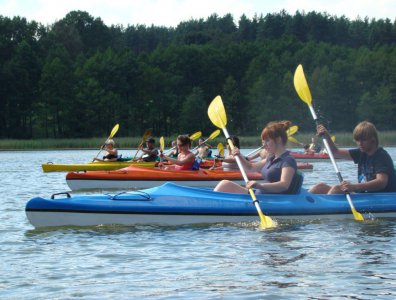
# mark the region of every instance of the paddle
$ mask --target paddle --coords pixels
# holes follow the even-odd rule
[[[212,133],[208,138],[198,145],[193,149],[190,151],[194,151],[196,150],[202,145],[206,143],[207,141],[212,140],[217,137],[220,133],[220,130],[218,129],[213,132]]]
[[[218,157],[224,157],[224,147],[222,143],[218,143],[217,147],[218,153]]]
[[[222,143],[220,141],[217,146],[218,154],[214,156],[213,165],[210,169],[212,170],[216,168],[216,164],[218,160],[221,162],[221,158],[224,158],[224,147]]]
[[[193,134],[189,136],[192,141],[196,140],[197,139],[202,136],[202,132],[201,131],[197,131],[199,132],[196,132]],[[168,151],[164,154],[167,154],[171,152],[172,150],[176,149],[177,146],[175,146],[167,150]]]
[[[293,125],[295,126],[291,126],[287,131],[287,133],[286,131],[288,137],[289,137],[295,134],[298,130],[299,129],[297,125]]]
[[[291,136],[290,137],[289,135],[288,140],[293,143],[300,144],[301,146],[302,142],[301,144],[298,140]]]
[[[222,129],[224,134],[231,149],[235,148],[234,147],[229,134],[226,128],[227,118],[224,106],[221,97],[217,96],[211,103],[208,108],[208,112],[209,118],[214,125],[219,128]],[[262,212],[255,194],[252,188],[249,188],[249,192],[251,196],[260,218],[260,228],[264,228],[275,227],[276,223],[269,217],[264,215]],[[246,184],[249,180],[244,169],[240,160],[239,156],[235,156],[236,160],[241,173],[243,177]]]
[[[144,132],[141,143],[139,145],[137,151],[136,151],[134,156],[132,160],[136,160],[135,159],[139,151],[142,147],[144,142],[151,136],[153,129],[151,128],[149,129],[148,129]]]
[[[160,150],[161,154],[163,154],[164,148],[164,143],[165,145],[164,138],[165,137],[161,136],[160,141]],[[162,156],[160,159],[161,163],[162,161]]]
[[[104,149],[105,145],[108,140],[112,139],[117,132],[119,128],[119,124],[116,124],[113,128],[109,136],[106,140],[104,144],[101,146],[100,150],[97,154],[93,160],[94,162],[95,160],[103,149]]]
[[[310,91],[304,73],[301,63],[296,69],[294,76],[294,85],[297,92],[301,100],[307,104],[309,108],[316,125],[320,124],[319,123],[317,116],[312,106],[312,99]],[[325,136],[322,135],[323,142],[333,165],[340,183],[343,182],[343,178],[338,168],[331,150]],[[354,206],[349,192],[346,192],[345,195],[349,204],[355,220],[363,221],[364,219],[362,215],[358,212],[356,210]]]

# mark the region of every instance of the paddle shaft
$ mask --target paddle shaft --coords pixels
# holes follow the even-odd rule
[[[250,195],[251,195],[253,202],[257,210],[260,217],[263,216],[259,203],[259,200],[257,199],[255,194],[252,188],[249,188],[248,190]],[[239,156],[235,156],[235,158],[245,183],[247,183],[249,180],[245,171],[242,164]],[[222,128],[224,134],[231,149],[231,151],[234,147],[234,146],[230,138],[230,136],[226,128]]]
[[[209,138],[205,140],[201,143],[191,150],[191,151],[195,151],[196,150],[201,146],[205,144],[206,142],[210,140],[210,138]]]
[[[254,154],[263,149],[265,147],[263,146],[260,147],[252,151],[245,156],[248,157],[249,157],[249,156]]]
[[[323,134],[321,136],[324,144],[336,173],[337,176],[340,183],[342,183],[344,180],[339,170],[333,154],[326,138]],[[309,105],[309,108],[316,125],[319,125],[320,123],[314,110],[312,106],[313,105]],[[349,192],[345,192],[346,197],[349,204],[352,210],[354,211],[355,209]]]

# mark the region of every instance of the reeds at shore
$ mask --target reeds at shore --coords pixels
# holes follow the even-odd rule
[[[96,137],[94,138],[62,139],[33,139],[27,140],[5,139],[0,139],[0,150],[34,150],[73,149],[99,149],[107,137],[102,138]],[[142,137],[115,137],[116,147],[120,149],[136,149],[141,142]],[[342,132],[338,133],[332,133],[336,138],[335,143],[341,147],[354,147],[355,145],[351,133]],[[385,147],[396,146],[396,131],[388,131],[379,133],[380,145]],[[262,144],[259,136],[241,136],[240,140],[242,148],[253,148],[258,147]],[[311,142],[312,134],[302,133],[296,133],[293,137],[302,144],[307,144]],[[220,135],[215,139],[208,142],[210,144],[215,148],[219,142],[225,143],[225,138]],[[176,137],[165,137],[166,145],[168,148],[172,142]],[[289,148],[298,148],[302,146],[297,144],[289,143]],[[198,141],[194,141],[193,146],[197,145]]]

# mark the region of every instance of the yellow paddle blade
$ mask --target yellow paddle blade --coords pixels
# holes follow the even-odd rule
[[[114,136],[117,132],[119,128],[119,124],[116,124],[113,128],[108,139],[110,139],[114,137]]]
[[[252,199],[254,202],[260,219],[260,223],[259,228],[261,229],[265,229],[278,226],[277,225],[275,221],[273,221],[270,217],[263,214],[259,205],[258,205],[256,196],[252,188],[249,189],[249,194],[250,194]]]
[[[224,147],[222,143],[218,143],[217,147],[218,153],[218,154],[220,157],[224,156]]]
[[[295,126],[291,126],[287,131],[287,134],[289,137],[295,134],[298,130],[299,129],[297,125],[293,125]]]
[[[312,99],[308,84],[307,83],[304,73],[302,65],[300,63],[296,69],[294,76],[294,85],[297,93],[301,99],[302,100],[310,107],[312,103]]]
[[[336,137],[334,135],[332,137],[331,135],[331,139],[334,143],[336,139]]]
[[[152,133],[153,129],[151,128],[149,129],[147,129],[144,133],[143,137],[142,138],[143,142],[152,135]]]
[[[298,140],[297,140],[293,137],[292,136],[288,136],[288,140],[291,142],[298,144],[299,144]]]
[[[213,124],[217,127],[222,129],[225,128],[225,127],[227,123],[227,119],[224,106],[222,100],[220,96],[216,96],[212,101],[209,106],[208,109],[208,114],[209,118]]]
[[[265,215],[260,211],[259,214],[260,220],[260,224],[259,228],[262,229],[272,228],[277,226],[277,223],[271,218]]]
[[[352,208],[352,212],[355,220],[360,221],[364,221],[364,219],[362,215],[358,212],[357,212],[355,208]]]
[[[199,132],[196,132],[193,134],[189,136],[191,140],[195,140],[202,136],[202,132],[201,131],[197,131]]]
[[[163,152],[164,151],[164,147],[165,141],[164,143],[164,138],[162,135],[160,138],[160,151]]]
[[[208,140],[212,140],[218,136],[219,135],[221,131],[218,129],[214,131],[208,138]]]

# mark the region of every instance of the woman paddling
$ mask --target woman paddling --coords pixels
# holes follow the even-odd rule
[[[254,188],[256,194],[273,193],[294,193],[298,191],[302,182],[297,174],[297,165],[295,160],[286,149],[286,144],[288,139],[286,131],[291,127],[291,121],[283,121],[279,122],[271,122],[262,131],[261,137],[264,148],[268,153],[268,157],[257,162],[253,162],[247,161],[238,148],[234,148],[232,152],[232,156],[239,156],[242,164],[245,170],[251,172],[261,172],[265,180],[264,182],[250,181],[243,187],[231,181],[223,180],[216,187],[214,191],[247,194],[249,188]]]
[[[187,135],[179,135],[176,140],[179,153],[177,159],[161,154],[161,158],[165,159],[169,162],[175,164],[175,166],[171,166],[164,168],[167,169],[173,168],[176,170],[192,170],[195,160],[195,155],[190,150],[191,144],[191,140],[189,136]],[[160,163],[159,167],[162,167],[162,164]]]

